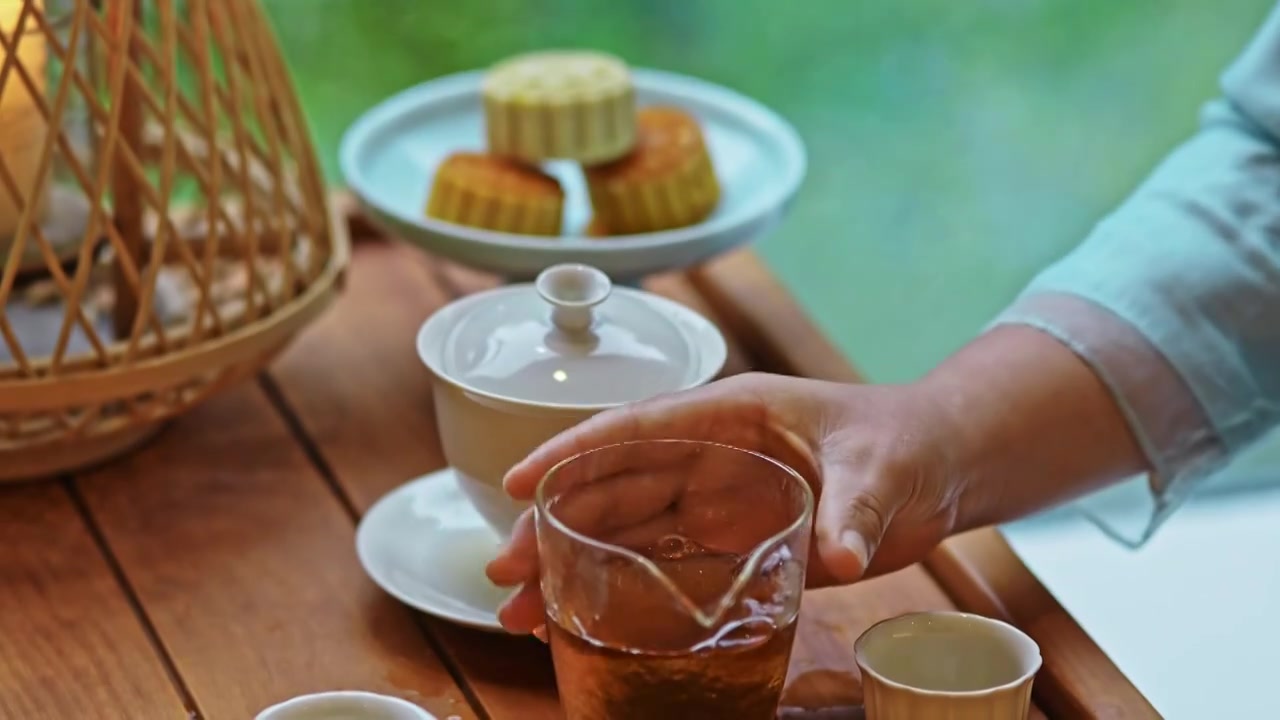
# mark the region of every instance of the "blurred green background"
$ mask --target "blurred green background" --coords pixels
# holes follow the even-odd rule
[[[1216,92],[1217,76],[1262,21],[1271,0],[265,0],[291,66],[332,182],[337,183],[336,148],[343,129],[365,108],[396,91],[441,74],[483,66],[514,52],[551,46],[590,46],[615,52],[634,64],[695,74],[740,90],[776,108],[796,125],[809,147],[810,173],[787,224],[760,245],[764,256],[847,354],[878,382],[914,379],[980,329],[1038,269],[1066,251],[1176,143],[1194,130],[1199,105]]]

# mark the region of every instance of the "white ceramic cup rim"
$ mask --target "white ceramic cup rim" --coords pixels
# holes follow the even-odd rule
[[[1001,693],[1020,686],[1035,675],[1041,667],[1042,659],[1038,645],[1022,631],[1006,622],[976,614],[956,611],[924,611],[904,614],[880,621],[868,628],[854,643],[855,659],[860,671],[873,677],[884,685],[923,696],[947,698],[978,698]],[[1013,680],[1002,684],[975,690],[959,691],[933,690],[903,683],[887,678],[869,663],[865,656],[865,645],[868,638],[886,625],[904,622],[914,618],[930,618],[945,617],[965,621],[971,624],[997,628],[1035,649],[1035,658],[1028,670]]]
[[[349,701],[362,701],[372,706],[373,710],[397,711],[417,720],[438,720],[434,715],[414,704],[401,698],[364,691],[356,691],[347,690],[321,692],[298,696],[268,707],[255,716],[255,720],[289,720],[283,713],[295,710],[301,710],[310,707],[323,708],[325,704]]]

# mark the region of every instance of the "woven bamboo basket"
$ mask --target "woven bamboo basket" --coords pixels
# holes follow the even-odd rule
[[[237,381],[252,377],[336,296],[349,251],[344,226],[328,214],[323,180],[301,110],[264,14],[255,0],[0,0],[0,311],[0,481],[49,476],[104,460],[139,444],[166,421]]]

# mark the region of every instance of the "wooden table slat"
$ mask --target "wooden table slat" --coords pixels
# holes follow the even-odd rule
[[[417,356],[412,340],[423,321],[448,300],[439,282],[447,271],[450,283],[465,284],[472,289],[488,280],[457,269],[433,266],[420,252],[406,246],[368,242],[357,247],[345,298],[274,364],[269,373],[359,514],[394,487],[444,466],[431,403],[430,375]],[[491,718],[560,719],[546,648],[533,639],[508,637],[457,627],[424,616],[422,621],[466,677],[471,689]]]
[[[463,695],[415,625],[408,610],[376,588],[364,575],[354,554],[352,520],[308,460],[259,386],[250,382],[216,398],[174,424],[163,436],[137,454],[77,480],[86,503],[205,718],[244,719],[270,704],[301,693],[357,687],[406,697],[443,716],[475,717]]]
[[[39,485],[5,488],[0,495],[0,718],[109,718],[123,720],[169,720],[186,716],[183,701],[136,614],[64,487],[58,482]]]

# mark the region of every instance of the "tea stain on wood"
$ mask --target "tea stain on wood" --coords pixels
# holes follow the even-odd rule
[[[0,718],[70,718],[113,717],[143,720],[185,717],[187,712],[141,622],[62,485],[51,483],[0,489],[0,639]]]
[[[368,582],[355,558],[351,520],[311,467],[258,387],[242,384],[185,417],[156,442],[130,458],[78,480],[87,504],[195,699],[207,717],[241,720],[274,703],[295,695],[338,688],[358,688],[402,696],[442,716],[475,717],[457,686],[414,626],[409,612]]]

